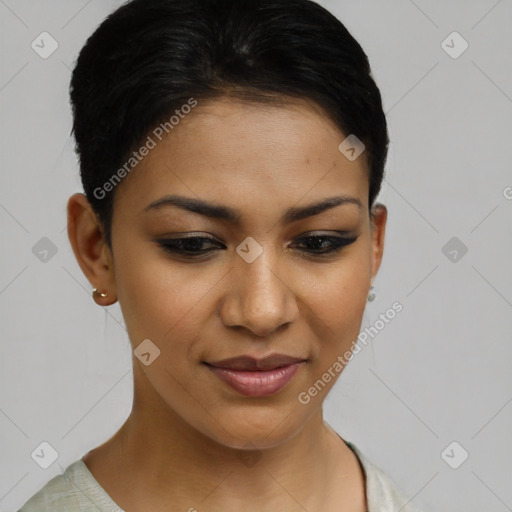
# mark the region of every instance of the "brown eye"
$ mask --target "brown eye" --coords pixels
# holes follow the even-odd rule
[[[309,236],[298,239],[299,245],[306,246],[306,248],[302,251],[312,254],[316,254],[320,255],[338,252],[344,247],[353,243],[357,238],[357,236],[349,237],[345,237],[329,235],[311,235]]]
[[[160,239],[156,242],[165,250],[177,254],[189,257],[195,257],[204,255],[212,252],[216,250],[212,247],[222,248],[221,244],[212,238],[201,236],[188,236],[190,237]]]

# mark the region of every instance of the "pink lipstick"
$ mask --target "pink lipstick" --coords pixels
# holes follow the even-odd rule
[[[262,359],[257,359],[250,356],[241,356],[205,364],[221,380],[243,395],[254,397],[263,397],[272,395],[283,389],[294,376],[306,360],[281,354],[273,354]]]

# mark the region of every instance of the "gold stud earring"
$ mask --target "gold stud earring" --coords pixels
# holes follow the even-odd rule
[[[95,287],[92,292],[93,296],[93,297],[98,296],[102,297],[103,298],[107,297],[108,294],[105,292],[106,293],[98,292],[98,291]]]

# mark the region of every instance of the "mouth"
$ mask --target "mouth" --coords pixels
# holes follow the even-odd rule
[[[274,354],[262,359],[258,359],[248,356],[242,356],[214,362],[204,362],[211,372],[232,388],[244,396],[257,397],[263,397],[272,395],[278,392],[286,386],[306,361],[306,359],[293,357],[280,354]]]

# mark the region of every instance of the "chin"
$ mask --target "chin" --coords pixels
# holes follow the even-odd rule
[[[278,415],[275,411],[271,414],[267,413],[258,415],[255,411],[242,413],[232,416],[226,414],[220,426],[217,422],[211,426],[209,437],[220,444],[232,449],[241,450],[256,449],[260,450],[269,449],[281,445],[296,436],[302,429],[306,420],[302,423],[297,422],[297,417],[289,412],[289,408]]]

